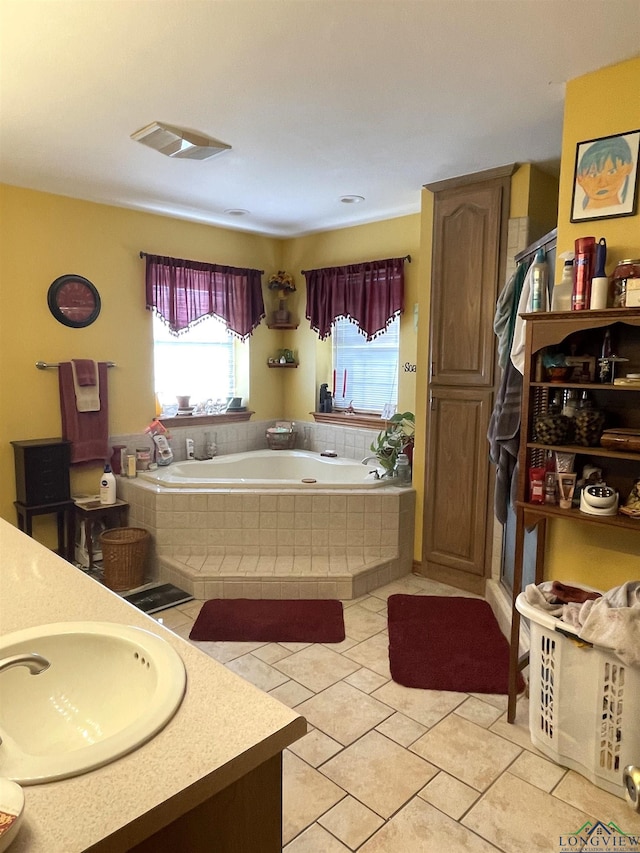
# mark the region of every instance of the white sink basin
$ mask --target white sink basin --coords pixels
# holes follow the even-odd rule
[[[170,644],[158,636],[143,629],[105,622],[71,622],[43,625],[0,637],[0,661],[16,654],[37,653],[50,661],[49,669],[33,675],[26,666],[15,666],[0,672],[0,775],[26,786],[78,775],[106,764],[137,748],[158,733],[174,715],[182,700],[186,684],[186,674],[181,658]]]

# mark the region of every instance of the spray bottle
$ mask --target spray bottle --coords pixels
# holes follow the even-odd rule
[[[548,266],[544,249],[539,248],[531,268],[531,299],[530,308],[531,312],[543,312],[548,310]]]
[[[166,427],[155,418],[146,429],[145,433],[151,435],[153,441],[156,448],[156,461],[159,466],[168,466],[173,460],[173,454],[167,438],[168,434]]]
[[[591,282],[593,275],[595,256],[595,237],[590,236],[575,239],[575,264],[574,286],[572,297],[572,310],[585,310],[590,308]]]

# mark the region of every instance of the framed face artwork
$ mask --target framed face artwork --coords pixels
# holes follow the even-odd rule
[[[87,279],[78,275],[69,274],[58,277],[50,286],[47,295],[48,306],[54,318],[67,327],[82,328],[88,326],[96,320],[101,310],[101,301],[97,288]]]
[[[638,158],[640,143],[640,129],[624,133],[577,143],[571,214],[571,222],[635,215],[636,210],[638,186]]]

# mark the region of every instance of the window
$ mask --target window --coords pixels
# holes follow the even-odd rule
[[[385,404],[397,405],[400,318],[396,316],[385,330],[368,343],[357,325],[346,319],[337,319],[332,328],[333,365],[335,372],[335,405],[340,408],[352,405],[356,411],[382,413]]]
[[[155,390],[164,409],[177,405],[177,395],[190,395],[192,405],[211,400],[225,399],[234,394],[235,377],[234,338],[228,333],[224,322],[214,317],[208,317],[177,337],[171,334],[167,326],[154,313],[153,317]]]

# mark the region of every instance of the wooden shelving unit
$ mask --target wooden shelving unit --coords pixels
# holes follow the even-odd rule
[[[625,368],[629,372],[640,372],[640,309],[608,309],[595,311],[537,313],[527,315],[525,363],[523,381],[516,512],[516,526],[509,677],[508,721],[513,722],[515,718],[518,672],[528,663],[527,656],[519,658],[520,615],[515,606],[516,598],[522,590],[522,582],[525,529],[537,527],[535,584],[543,581],[547,524],[559,520],[598,526],[611,547],[611,534],[618,530],[640,531],[640,521],[621,514],[610,516],[589,515],[577,509],[564,510],[553,504],[532,504],[528,502],[528,473],[533,457],[549,450],[576,454],[575,468],[579,478],[584,457],[603,470],[607,484],[619,491],[620,501],[624,502],[636,478],[640,477],[640,453],[616,451],[598,446],[564,445],[549,445],[535,441],[534,419],[541,400],[548,399],[558,390],[571,389],[587,390],[596,406],[606,412],[617,426],[640,429],[640,388],[593,382],[561,383],[536,380],[537,356],[547,347],[579,350],[578,355],[600,356],[605,328],[610,327],[616,355],[628,358]]]

